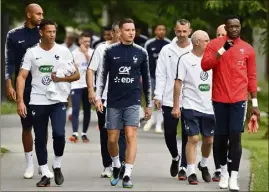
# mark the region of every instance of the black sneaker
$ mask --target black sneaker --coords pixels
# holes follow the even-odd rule
[[[110,184],[113,186],[117,185],[118,182],[120,178],[119,177],[121,169],[121,166],[120,168],[114,167],[113,166],[113,171],[112,175],[110,179]]]
[[[213,176],[212,181],[215,182],[219,182],[221,177],[221,172],[217,171],[216,171]]]
[[[121,179],[123,179],[123,176],[125,172],[125,164],[126,163],[122,162],[122,165],[119,177]]]
[[[88,140],[87,135],[83,135],[81,138],[83,139],[81,140],[85,143],[88,143],[89,142],[89,138]]]
[[[178,173],[178,180],[186,180],[187,178],[185,170],[182,168]]]
[[[69,140],[72,142],[76,143],[78,140],[78,136],[74,135],[73,135],[69,137]]]
[[[123,179],[123,180],[122,184],[124,188],[132,188],[133,186],[133,182],[132,184],[131,180],[129,176],[125,176]]]
[[[44,175],[38,183],[36,183],[37,188],[38,187],[49,187],[50,185],[50,178],[49,178],[45,176]]]
[[[211,176],[208,170],[208,167],[201,167],[200,162],[198,164],[198,168],[202,173],[202,177],[205,182],[210,182],[211,180]]]
[[[178,174],[179,164],[179,159],[178,161],[172,160],[172,162],[170,168],[170,173],[172,177],[174,177]]]
[[[57,185],[61,185],[64,181],[64,177],[61,171],[61,168],[54,168],[52,167],[54,174],[54,178],[55,182]]]
[[[191,174],[188,178],[188,181],[190,185],[197,185],[198,184],[198,180],[196,174],[195,173]]]

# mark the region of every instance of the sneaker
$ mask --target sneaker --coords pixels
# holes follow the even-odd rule
[[[51,179],[54,177],[53,173],[50,171],[48,171],[47,177]],[[41,169],[42,168],[38,167],[38,174],[41,175],[42,175]]]
[[[232,178],[232,176],[229,180],[229,187],[230,191],[239,191],[240,188],[239,187],[238,183],[237,178]]]
[[[123,180],[122,184],[123,188],[132,188],[133,186],[133,185],[129,176],[125,176],[123,179]]]
[[[172,177],[174,177],[178,174],[179,164],[179,159],[178,161],[174,160],[173,159],[170,167],[170,173]]]
[[[144,131],[148,131],[152,128],[153,122],[151,119],[147,121],[143,128]]]
[[[190,185],[197,185],[198,184],[198,180],[196,174],[195,173],[191,174],[188,178],[188,181]]]
[[[216,171],[213,176],[212,181],[215,182],[219,182],[220,181],[221,173],[222,172]]]
[[[222,173],[220,179],[219,183],[219,187],[222,189],[227,189],[229,184],[229,176],[227,175],[228,176],[224,176]]]
[[[113,172],[111,177],[110,178],[110,184],[113,186],[117,185],[118,182],[120,178],[119,177],[121,169],[121,166],[120,168],[114,167],[113,168]]]
[[[187,178],[185,170],[182,168],[181,169],[178,173],[178,180],[186,180]]]
[[[125,164],[126,163],[122,162],[122,167],[120,173],[120,177],[119,175],[120,179],[123,179],[123,176],[125,172]]]
[[[86,143],[90,142],[89,141],[88,137],[86,136],[88,135],[84,135],[81,137],[83,142]]]
[[[64,177],[61,171],[61,168],[54,168],[52,167],[54,174],[54,179],[56,184],[58,185],[62,185],[64,181]]]
[[[76,143],[78,140],[78,136],[74,135],[73,135],[69,137],[69,140],[72,142]]]
[[[105,167],[102,173],[101,174],[101,178],[110,178],[112,175],[112,167]]]
[[[34,174],[34,167],[33,166],[31,167],[27,167],[23,176],[25,179],[32,179],[32,178]]]
[[[50,185],[50,178],[49,178],[45,176],[44,175],[38,183],[36,183],[37,188],[38,187],[49,187]]]
[[[210,182],[211,180],[211,176],[208,170],[208,169],[207,165],[206,167],[201,167],[200,162],[198,164],[198,169],[201,171],[203,180],[206,182]]]
[[[155,130],[156,133],[163,133],[163,131],[161,127],[156,127]]]

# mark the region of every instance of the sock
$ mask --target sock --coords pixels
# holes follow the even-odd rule
[[[72,115],[72,107],[69,107],[68,110],[68,115]]]
[[[125,164],[125,172],[123,177],[128,176],[130,178],[131,177],[131,173],[133,168],[133,165],[131,164]]]
[[[48,171],[49,173],[49,169],[47,164],[43,165],[41,165],[40,168],[41,169],[42,177],[45,176],[49,177],[47,176],[49,176]]]
[[[229,177],[229,174],[227,168],[227,164],[225,165],[220,165],[221,167],[221,174],[225,177]]]
[[[176,158],[172,158],[172,160],[177,161],[179,161],[179,156],[178,154]]]
[[[201,167],[206,167],[207,166],[207,162],[208,158],[204,157],[203,156],[200,163]]]
[[[156,127],[158,128],[162,128],[163,117],[162,110],[157,110],[157,116]]]
[[[236,179],[237,181],[238,176],[238,172],[236,171],[231,171],[231,179]]]
[[[61,157],[57,156],[55,156],[54,159],[53,168],[61,168]]]
[[[82,132],[81,136],[87,135],[87,133],[84,133]]]
[[[33,167],[34,166],[33,163],[33,156],[32,151],[30,152],[25,152],[26,163],[27,169],[29,167]]]
[[[120,160],[119,159],[119,155],[118,155],[114,157],[111,157],[112,161],[112,167],[115,167],[120,168],[121,166]]]
[[[191,165],[187,165],[187,177],[191,176],[190,175],[194,173],[195,174],[196,173],[195,170],[195,164],[189,164]]]
[[[73,135],[78,136],[78,132],[73,132],[72,136]]]
[[[220,167],[219,169],[216,169],[216,172],[221,172],[221,171]]]

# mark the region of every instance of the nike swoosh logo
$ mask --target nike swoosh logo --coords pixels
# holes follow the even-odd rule
[[[24,40],[20,41],[18,41],[18,43],[22,43],[26,41]]]

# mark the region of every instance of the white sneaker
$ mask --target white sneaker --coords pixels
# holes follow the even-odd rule
[[[237,178],[230,178],[229,181],[229,187],[230,191],[239,191],[239,186],[237,180]]]
[[[31,179],[33,177],[34,173],[34,167],[33,166],[31,167],[27,167],[26,169],[23,177],[26,179]]]
[[[101,177],[104,178],[110,178],[112,175],[112,167],[107,167],[105,168],[104,169],[102,173],[101,172]]]
[[[149,131],[151,128],[153,124],[153,121],[152,120],[148,120],[146,124],[144,125],[143,130],[145,131]]]
[[[229,176],[225,176],[221,174],[221,177],[219,183],[219,187],[222,189],[227,189],[229,184]]]
[[[48,173],[47,177],[52,179],[53,177],[54,179],[54,174],[50,171],[48,171]],[[42,175],[41,169],[42,168],[38,167],[38,174],[41,175]]]
[[[163,133],[163,131],[161,127],[155,127],[155,132],[158,133]]]

